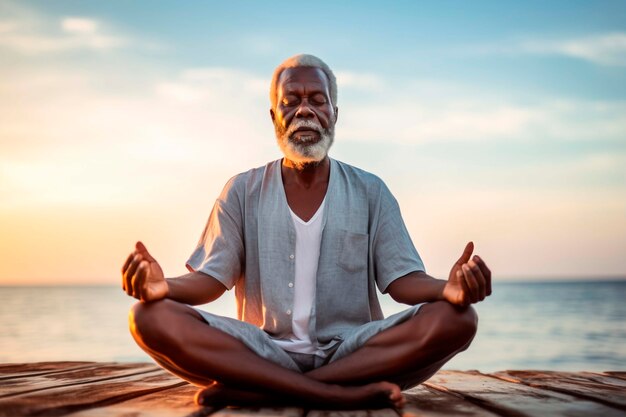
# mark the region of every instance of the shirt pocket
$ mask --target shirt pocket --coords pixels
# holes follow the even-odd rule
[[[363,270],[367,267],[368,257],[368,246],[369,238],[368,234],[356,233],[343,230],[340,231],[339,240],[340,246],[339,251],[339,255],[337,263],[340,267],[349,272],[359,272]]]

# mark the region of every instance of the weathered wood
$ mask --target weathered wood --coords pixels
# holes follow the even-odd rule
[[[465,399],[492,411],[507,416],[567,416],[571,417],[597,415],[608,416],[624,416],[623,412],[614,408],[592,401],[569,395],[516,383],[509,382],[473,371],[473,372],[446,371],[438,373],[423,384],[443,392],[451,392],[459,394]]]
[[[0,417],[28,416],[57,416],[84,409],[104,406],[148,394],[188,384],[187,383],[163,371],[155,371],[147,374],[143,372],[139,374],[111,379],[91,381],[87,383],[58,387],[0,399]]]
[[[194,414],[199,416],[212,414],[214,410],[209,407],[200,407],[194,403],[194,396],[198,388],[189,384],[145,395],[125,401],[102,407],[88,409],[69,414],[70,417],[102,417],[119,416],[148,417],[178,417],[192,415]]]
[[[312,410],[307,413],[306,417],[399,417],[397,412],[393,409],[387,408],[388,409],[370,410]]]
[[[479,417],[493,417],[498,415],[470,402],[464,400],[462,396],[455,393],[445,393],[420,385],[419,385],[403,393],[407,401],[407,405],[401,412],[402,417],[435,417],[456,416]]]
[[[69,414],[68,417],[107,417],[111,416],[154,417],[202,417],[211,415],[211,417],[244,417],[248,416],[261,417],[303,417],[304,410],[297,408],[225,408],[217,410],[211,407],[203,407],[195,404],[194,399],[198,387],[188,384],[182,386],[146,395],[104,407],[93,408]]]
[[[262,407],[264,408],[248,408],[229,407],[218,410],[210,416],[212,417],[289,417],[304,417],[304,410],[301,408],[292,407],[278,408]]]
[[[0,365],[0,380],[4,380],[14,378],[22,378],[26,376],[31,376],[49,374],[60,372],[63,372],[70,369],[81,369],[97,367],[102,365],[102,363],[92,362],[38,362],[40,363],[18,364],[8,364]]]
[[[589,372],[583,371],[585,372],[577,372],[572,374],[583,376],[601,384],[603,384],[626,388],[626,379],[623,379],[605,374],[606,373],[601,373]]]
[[[507,416],[566,416],[598,415],[607,416],[626,415],[626,372],[602,372],[502,371],[490,375],[477,372],[440,371],[426,383],[404,392],[408,406],[398,411],[393,409],[344,411],[310,410],[295,407],[285,408],[226,408],[219,410],[194,405],[194,398],[197,388],[164,371],[156,365],[145,363],[132,364],[77,362],[43,362],[32,364],[14,364],[0,365],[0,417],[72,415],[70,417],[149,417],[202,417],[210,415],[214,417],[382,417]]]
[[[622,387],[599,383],[583,374],[570,372],[524,371],[503,371],[491,374],[501,379],[516,383],[522,383],[534,387],[546,389],[596,401],[611,406],[624,410],[626,410],[626,390]]]
[[[68,367],[87,364],[91,365],[101,363],[103,362],[74,361],[64,361],[62,362],[42,362],[20,363],[10,363],[0,364],[0,374],[17,372],[18,373],[22,372],[26,373],[32,370],[40,371],[64,369]]]
[[[626,372],[618,371],[607,371],[602,373],[611,376],[625,380],[626,380]]]
[[[88,383],[96,381],[104,381],[112,379],[151,372],[162,372],[162,370],[155,365],[147,363],[140,364],[103,364],[99,366],[72,368],[68,370],[36,375],[31,374],[22,378],[14,378],[2,382],[2,392],[0,392],[0,398],[2,398],[55,388]]]

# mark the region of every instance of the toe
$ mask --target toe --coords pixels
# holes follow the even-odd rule
[[[400,409],[405,407],[406,403],[406,399],[401,395],[399,400],[396,404],[396,408],[398,408]]]
[[[213,384],[206,387],[202,388],[196,392],[194,400],[197,405],[207,405],[208,403],[208,399],[211,395],[211,394],[215,389],[217,383],[213,383]]]
[[[398,408],[402,408],[405,404],[405,399],[398,385],[393,384],[389,384],[389,389],[388,393],[389,397],[388,397],[391,403],[394,407]]]

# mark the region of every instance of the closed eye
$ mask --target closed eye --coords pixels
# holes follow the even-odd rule
[[[315,104],[318,105],[322,105],[327,103],[326,97],[322,94],[316,94],[312,97],[311,101]]]
[[[298,99],[294,96],[287,96],[283,98],[282,103],[285,106],[292,106],[297,104],[298,103]]]

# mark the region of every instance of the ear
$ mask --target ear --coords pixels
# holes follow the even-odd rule
[[[270,110],[270,115],[273,123],[274,121],[275,123],[275,114],[274,109],[270,109],[269,112]]]
[[[335,124],[337,123],[338,117],[338,107],[336,106],[334,107],[335,115]]]

